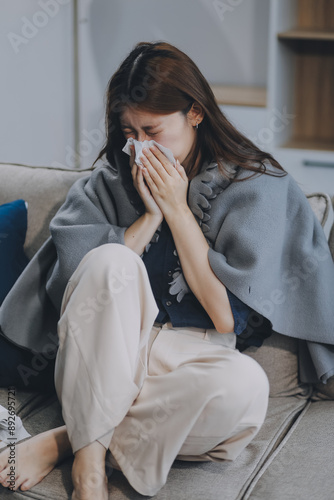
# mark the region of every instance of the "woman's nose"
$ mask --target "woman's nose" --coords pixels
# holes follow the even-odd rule
[[[146,140],[149,140],[149,138],[147,134],[143,131],[141,131],[138,133],[137,140],[141,142],[142,142]]]

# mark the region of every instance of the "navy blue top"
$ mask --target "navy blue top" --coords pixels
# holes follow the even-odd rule
[[[152,243],[148,251],[143,255],[143,261],[146,266],[152,289],[159,311],[155,322],[162,323],[171,322],[174,327],[194,327],[206,329],[211,329],[215,328],[211,319],[196,297],[191,291],[185,295],[179,303],[176,296],[169,293],[170,284],[173,280],[173,275],[177,269],[181,270],[172,234],[167,223],[164,220],[161,227],[161,231],[157,242]],[[238,336],[247,329],[247,321],[252,311],[253,310],[236,297],[236,296],[226,288],[234,319],[234,331]]]

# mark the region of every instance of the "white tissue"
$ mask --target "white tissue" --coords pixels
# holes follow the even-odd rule
[[[9,414],[7,409],[0,405],[0,442],[0,448],[2,448],[9,444],[14,442],[15,444],[24,439],[31,436],[30,435],[23,426],[21,418],[16,415],[11,419],[9,421]],[[15,431],[11,429],[8,431],[8,420],[11,428],[15,423]]]
[[[176,161],[171,150],[161,145],[153,140],[149,140],[151,141],[146,140],[141,142],[136,140],[130,137],[122,150],[122,151],[126,153],[130,156],[131,154],[130,146],[133,145],[135,146],[135,161],[138,165],[142,165],[142,162],[140,160],[140,156],[144,156],[141,150],[145,147],[149,147],[153,145],[159,148],[159,149],[168,159],[175,167]]]

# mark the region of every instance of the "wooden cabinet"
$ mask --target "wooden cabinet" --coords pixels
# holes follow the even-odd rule
[[[254,99],[252,103],[237,106],[237,101],[233,106],[222,103],[222,108],[234,124],[253,140],[258,146],[274,155],[286,170],[292,174],[305,192],[325,191],[334,196],[334,0],[268,0],[270,8],[268,14],[268,39],[263,42],[268,44],[267,78],[265,106],[257,105]]]
[[[295,26],[291,29],[279,32],[277,36],[280,44],[285,44],[288,52],[287,57],[294,57],[294,76],[292,92],[294,93],[293,111],[296,115],[290,137],[284,146],[300,148],[326,150],[334,150],[334,15],[334,0],[298,0],[295,18]]]

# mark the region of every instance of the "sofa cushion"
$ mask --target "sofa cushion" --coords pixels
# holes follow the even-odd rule
[[[24,252],[23,247],[25,240],[27,228],[27,209],[24,200],[17,200],[4,204],[0,206],[0,273],[1,277],[0,284],[0,305],[5,297],[27,264],[28,260]]]
[[[328,380],[326,384],[324,384],[320,382],[314,385],[314,391],[312,395],[312,400],[316,401],[323,400],[334,400],[334,376],[333,376],[328,379]]]
[[[270,458],[254,482],[246,497],[249,500],[300,500],[331,500],[334,496],[334,476],[332,472],[334,441],[333,425],[334,401],[322,401],[316,403],[312,403],[307,406],[280,445]]]
[[[274,332],[271,336],[264,340],[263,345],[259,348],[251,346],[243,352],[258,362],[267,374],[270,386],[270,396],[274,397],[297,396],[303,398],[307,398],[311,395],[312,389],[311,385],[300,383],[299,379],[298,360],[298,340],[294,338],[288,337]]]
[[[332,205],[330,197],[325,193],[312,193],[307,195],[306,195],[312,209],[323,228],[324,227],[330,213]]]
[[[69,189],[74,182],[81,177],[89,175],[91,170],[76,171],[47,167],[35,167],[12,164],[0,164],[0,204],[6,203],[21,197],[28,202],[28,229],[25,246],[25,250],[28,257],[31,258],[49,236],[49,224],[51,219],[63,203]]]

